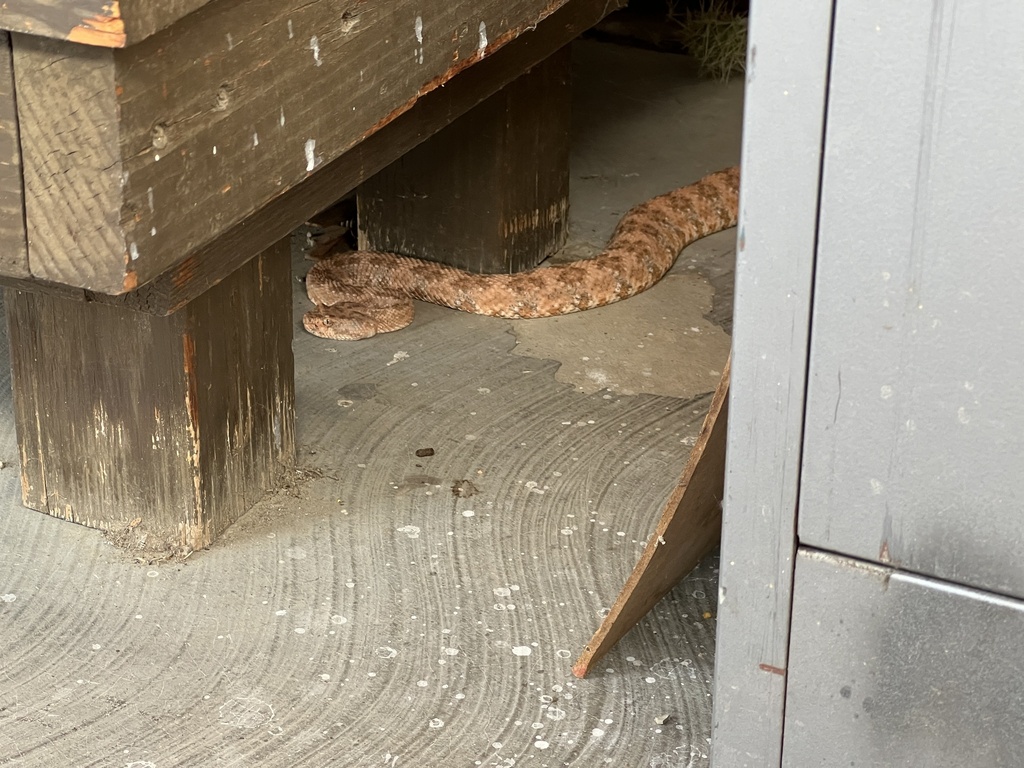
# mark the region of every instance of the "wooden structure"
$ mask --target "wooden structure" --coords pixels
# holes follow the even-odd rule
[[[306,220],[476,106],[473,122],[444,151],[482,159],[501,144],[513,153],[532,146],[528,163],[497,162],[480,182],[488,189],[499,174],[529,181],[509,184],[501,200],[480,194],[475,176],[454,162],[444,191],[467,202],[457,217],[486,223],[488,244],[503,239],[534,252],[524,262],[537,262],[562,236],[566,189],[555,169],[566,166],[565,59],[552,54],[621,3],[592,0],[427,3],[211,2],[80,4],[23,0],[0,11],[0,95],[0,268],[12,344],[13,377],[25,505],[87,525],[131,532],[134,541],[167,550],[188,550],[207,545],[255,499],[294,456],[289,265],[282,239]],[[373,186],[381,217],[392,209],[387,198],[423,180],[422,153]],[[387,228],[370,209],[363,225],[391,242],[426,242],[424,217]],[[534,86],[499,92],[534,67]],[[537,191],[540,174],[555,181]]]

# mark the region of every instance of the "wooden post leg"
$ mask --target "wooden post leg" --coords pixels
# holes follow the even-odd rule
[[[569,173],[569,47],[560,50],[357,188],[360,248],[392,251],[450,264],[476,273],[505,273],[530,269],[565,244]]]
[[[7,288],[4,293],[10,339],[15,414],[22,468],[23,499],[25,506],[85,525],[110,531],[116,541],[130,548],[178,554],[207,546],[279,479],[280,467],[294,461],[294,398],[289,241],[282,240],[174,314],[161,317],[121,306],[86,302]]]

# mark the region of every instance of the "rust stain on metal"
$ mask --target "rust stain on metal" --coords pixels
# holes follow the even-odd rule
[[[131,291],[137,288],[138,284],[138,274],[134,271],[127,271],[124,276],[122,285],[125,292]]]
[[[782,668],[764,663],[759,663],[758,668],[763,671],[764,671],[781,676],[785,676],[786,670]]]
[[[126,37],[124,21],[121,16],[118,0],[114,0],[103,7],[103,13],[82,19],[80,24],[71,29],[67,36],[68,41],[102,47],[123,48],[126,44]]]
[[[891,563],[891,558],[888,540],[883,540],[882,543],[879,556],[879,560],[883,563]]]

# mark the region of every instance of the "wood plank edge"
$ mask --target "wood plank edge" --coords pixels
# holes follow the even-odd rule
[[[33,279],[19,280],[0,278],[0,283],[16,289],[62,294],[69,298],[126,305],[140,311],[160,315],[170,314],[218,283],[272,243],[291,233],[316,213],[336,202],[346,193],[568,43],[613,10],[624,4],[624,0],[575,0],[559,6],[540,23],[465,70],[443,88],[435,88],[359,144],[298,185],[278,196],[261,210],[187,256],[171,269],[143,281],[142,285],[122,294],[106,294]]]

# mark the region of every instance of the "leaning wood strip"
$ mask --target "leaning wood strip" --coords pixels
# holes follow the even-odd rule
[[[645,550],[610,611],[574,665],[572,671],[575,676],[584,677],[596,661],[602,657],[685,576],[719,543],[721,532],[721,501],[723,497],[730,362],[727,361],[721,380],[713,396],[710,408],[679,483],[666,504],[655,533],[650,537]]]

